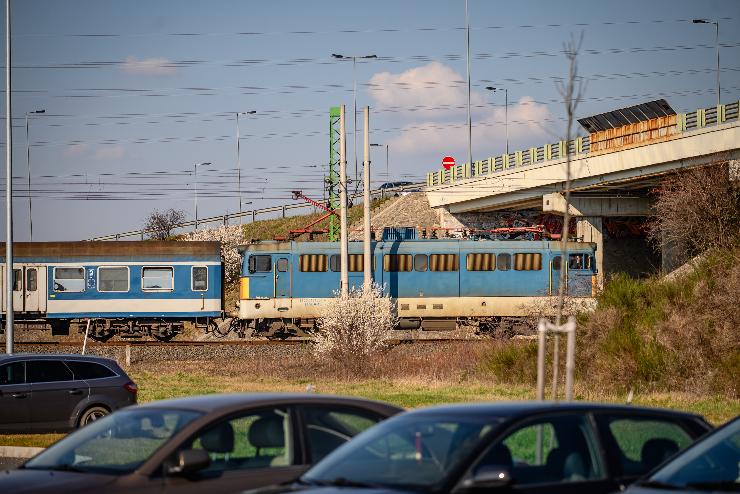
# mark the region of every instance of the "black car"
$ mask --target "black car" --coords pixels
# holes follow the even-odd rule
[[[15,470],[0,474],[0,492],[7,494],[25,492],[71,492],[202,493],[231,492],[294,480],[316,462],[363,430],[401,411],[397,406],[368,400],[311,394],[222,394],[162,401],[120,410],[67,436]]]
[[[137,399],[137,386],[114,360],[97,356],[41,354],[12,354],[0,356],[0,433],[61,432],[83,426],[123,407],[135,404]]]
[[[630,494],[656,494],[669,492],[701,493],[726,492],[740,492],[740,416],[705,437],[671,460],[648,477],[632,485],[626,492]]]
[[[668,455],[686,447],[711,428],[700,416],[680,412],[636,407],[577,403],[561,404],[540,402],[501,404],[474,404],[434,407],[407,412],[380,424],[334,452],[303,475],[296,483],[272,488],[261,492],[331,492],[341,488],[343,492],[435,493],[488,491],[524,493],[582,493],[596,494],[617,491],[657,465]]]

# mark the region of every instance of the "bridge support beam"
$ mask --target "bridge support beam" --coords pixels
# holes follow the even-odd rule
[[[595,197],[571,195],[569,214],[575,217],[583,216],[596,217],[633,216],[646,216],[650,214],[650,204],[648,198],[634,197]],[[548,212],[556,214],[565,214],[565,197],[559,193],[551,193],[543,196],[542,203],[543,212]]]

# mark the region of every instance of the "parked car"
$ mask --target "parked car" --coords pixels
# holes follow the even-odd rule
[[[137,397],[137,386],[113,359],[93,356],[45,354],[13,354],[0,356],[0,433],[24,432],[61,432],[84,426],[120,408],[135,404]]]
[[[632,485],[626,492],[633,494],[654,494],[667,492],[705,493],[714,492],[740,492],[740,416],[700,440],[665,464],[648,477]]]
[[[7,494],[19,492],[116,492],[159,493],[171,491],[180,493],[231,492],[294,480],[319,460],[360,432],[401,410],[393,405],[360,399],[307,394],[221,394],[162,401],[120,410],[64,438],[15,470],[0,476],[0,492]]]
[[[412,185],[413,183],[409,181],[399,181],[395,182],[387,182],[382,184],[379,188],[381,190],[393,189],[402,187]]]
[[[475,404],[433,407],[406,412],[373,428],[325,458],[291,485],[279,486],[259,492],[330,492],[341,486],[343,492],[412,493],[484,492],[490,490],[519,493],[582,493],[596,494],[617,491],[651,469],[676,449],[683,449],[710,429],[710,425],[698,415],[656,409],[583,403],[557,404],[542,402],[501,404]]]

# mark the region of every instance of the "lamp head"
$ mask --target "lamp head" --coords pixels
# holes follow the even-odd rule
[[[334,58],[341,59],[346,58],[343,55],[339,54],[332,53],[334,54],[330,55]]]
[[[496,91],[497,89],[497,88],[490,86],[486,86],[485,89],[491,91]]]

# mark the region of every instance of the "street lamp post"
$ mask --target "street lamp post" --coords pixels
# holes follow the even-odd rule
[[[45,113],[45,109],[41,109],[29,112],[26,112],[25,117],[26,142],[27,152],[28,185],[29,218],[29,239],[32,243],[33,239],[32,207],[31,178],[30,148],[29,127],[29,116],[35,114],[41,114]]]
[[[199,229],[198,228],[198,201],[197,178],[197,170],[198,166],[207,166],[213,164],[210,162],[203,162],[194,164],[194,198],[195,220],[195,230]],[[241,202],[240,207],[241,209]]]
[[[371,54],[372,55],[356,56],[352,55],[348,56],[339,54],[332,54],[332,57],[341,60],[347,60],[351,59],[353,62],[353,121],[354,125],[353,129],[354,149],[355,184],[358,180],[357,142],[356,144],[357,130],[357,121],[356,114],[357,116],[356,95],[356,59],[372,59],[377,58],[377,55]]]
[[[383,147],[383,145],[386,149],[386,181],[390,181],[389,176],[389,144],[373,143],[369,146],[376,147]]]
[[[696,24],[713,24],[716,29],[716,34],[715,38],[717,63],[716,72],[717,102],[718,108],[721,103],[720,75],[720,64],[719,39],[719,22],[707,19],[693,19],[692,22]]]
[[[508,89],[503,87],[505,94],[505,122],[506,144],[506,154],[509,155],[509,147],[508,124]],[[486,89],[493,92],[500,91],[502,88],[498,88],[490,86],[488,86],[484,89]]]
[[[242,210],[241,187],[241,178],[240,155],[240,139],[239,116],[242,115],[247,115],[257,113],[253,110],[245,112],[235,112],[237,132],[236,133],[237,155],[238,188],[239,208],[239,218],[240,224],[242,221],[242,215],[241,217]]]

